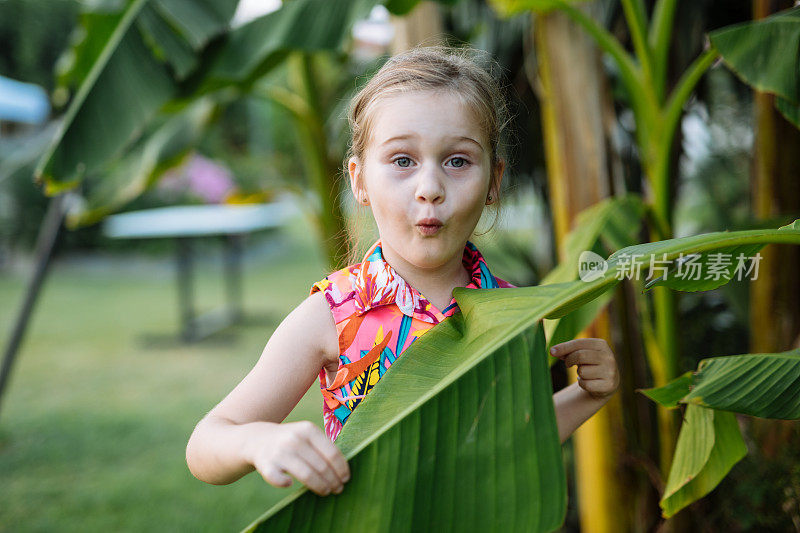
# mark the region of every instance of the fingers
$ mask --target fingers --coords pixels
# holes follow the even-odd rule
[[[614,373],[612,370],[602,365],[578,365],[577,372],[578,377],[584,380],[602,379],[611,381],[613,377]]]
[[[322,472],[318,471],[310,461],[303,457],[297,454],[291,454],[281,458],[280,466],[315,493],[321,496],[325,496],[331,493],[333,489],[338,488],[338,483],[333,480],[332,473],[328,477]]]
[[[343,488],[343,484],[326,460],[314,449],[309,453],[304,455],[303,458],[314,470],[316,474],[324,483],[324,487],[327,494],[331,492],[340,492]]]
[[[264,480],[273,485],[279,487],[287,487],[292,484],[292,480],[290,476],[274,464],[268,464],[261,468],[257,468],[257,470],[261,475]]]
[[[551,347],[551,355],[558,357],[562,357],[576,350],[585,349],[604,350],[608,348],[608,345],[605,339],[599,338],[579,338],[557,344]]]
[[[318,495],[324,496],[333,493],[337,494],[342,492],[344,483],[350,479],[349,465],[341,452],[316,425],[309,421],[295,422],[270,426],[272,433],[263,435],[268,443],[261,447],[252,460],[252,464],[267,482],[277,487],[286,487],[292,484],[292,476]]]
[[[562,359],[567,367],[576,365],[579,386],[595,398],[607,398],[616,391],[619,385],[619,377],[616,364],[616,358],[605,340],[598,338],[579,338],[552,346],[551,355]]]
[[[567,368],[573,365],[597,365],[600,361],[600,352],[593,350],[580,349],[572,352],[563,359]]]
[[[609,385],[608,380],[596,379],[586,380],[578,379],[580,387],[596,398],[606,397],[613,393],[616,389],[615,387]]]
[[[297,478],[320,495],[326,495],[332,492],[339,494],[343,489],[343,485],[349,478],[349,467],[341,452],[314,423],[306,421],[296,423],[295,432],[295,446],[288,456],[295,457],[300,461],[290,459],[291,466],[298,469],[298,473],[307,479]]]
[[[341,484],[346,483],[350,477],[350,473],[349,466],[344,456],[336,445],[316,426],[312,425],[311,430],[307,432],[307,437],[311,446],[313,446],[319,455],[327,464],[327,469],[332,471],[337,477],[337,481]]]

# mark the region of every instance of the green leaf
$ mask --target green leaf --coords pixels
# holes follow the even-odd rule
[[[766,244],[771,242],[796,244],[800,230],[795,223],[777,229],[758,229],[732,232],[724,231],[642,244],[624,248],[611,255],[607,260],[608,268],[603,277],[614,276],[619,278],[634,277],[644,274],[646,267],[663,265],[668,268],[666,277],[655,278],[645,285],[645,290],[660,283],[676,290],[709,290],[720,286],[730,281],[731,277],[725,273],[736,267],[738,254],[760,250]],[[718,265],[725,265],[725,261],[714,255],[736,252],[730,259],[732,264],[722,269],[723,273],[718,275],[714,273],[706,279],[701,267],[700,279],[694,279],[694,274],[687,267],[683,269],[683,274],[680,278],[669,276],[670,271],[677,272],[677,267],[673,262],[682,257],[687,257],[698,254],[700,264],[704,261]]]
[[[708,358],[700,361],[697,372],[688,372],[663,387],[639,390],[666,407],[675,407],[679,402],[687,404],[686,421],[682,427],[666,490],[661,501],[664,517],[668,517],[713,489],[730,469],[746,452],[734,414],[739,413],[766,418],[800,419],[800,348],[790,351],[772,354],[747,354]],[[713,429],[708,423],[713,416]],[[786,226],[779,231],[790,228]]]
[[[640,196],[636,194],[629,194],[624,196],[606,198],[581,211],[576,217],[575,224],[564,240],[562,252],[559,254],[562,259],[557,267],[550,272],[542,281],[543,284],[574,280],[578,278],[579,260],[582,252],[594,249],[601,238],[614,250],[620,247],[633,245],[638,241],[637,237],[644,213],[644,205]]]
[[[690,371],[662,387],[638,390],[665,407],[675,407],[679,403],[697,404],[702,406],[765,418],[788,419],[800,419],[800,348],[784,352],[732,355],[701,359],[697,371]]]
[[[666,273],[645,283],[644,289],[648,290],[654,286],[666,286],[676,290],[689,292],[713,290],[727,283],[732,279],[743,280],[751,271],[755,275],[757,266],[751,262],[760,260],[760,255],[755,255],[763,248],[764,244],[755,244],[729,247],[680,257],[668,265]],[[658,262],[654,259],[654,264],[663,264]]]
[[[66,113],[59,133],[40,161],[36,171],[36,181],[45,180],[46,194],[50,195],[75,186],[85,173],[95,171],[110,155],[117,154],[134,132],[171,94],[172,86],[167,72],[151,58],[133,25],[136,18],[146,4],[146,0],[136,0],[129,5],[82,84]],[[119,114],[114,113],[114,120],[104,120],[106,112],[119,109]],[[112,99],[125,102],[126,106],[114,105]],[[96,85],[103,89],[95,90]]]
[[[635,389],[639,392],[641,392],[664,407],[669,408],[677,408],[679,401],[689,393],[693,380],[693,371],[688,371],[662,387],[641,389]]]
[[[116,161],[100,174],[87,180],[84,204],[68,213],[65,223],[70,230],[97,223],[110,214],[116,212],[156,183],[165,171],[181,162],[197,143],[205,125],[209,122],[216,106],[210,99],[203,99],[196,102],[177,115],[170,117],[152,134],[146,136],[122,158]]]
[[[86,78],[114,32],[124,14],[124,11],[113,12],[101,11],[90,11],[81,13],[77,27],[73,31],[69,48],[63,53],[56,66],[58,86],[65,89],[79,86]]]
[[[724,62],[732,70],[747,84],[761,91],[772,93],[784,99],[790,104],[796,105],[800,104],[800,70],[798,66],[800,59],[800,7],[794,7],[755,21],[728,26],[709,33],[710,42],[720,53]]]
[[[608,291],[571,312],[563,317],[552,320],[544,320],[545,331],[548,339],[547,347],[548,355],[550,347],[573,339],[594,322],[595,318],[605,309],[609,302],[613,297],[613,291]],[[560,359],[551,355],[548,360],[550,367]]]
[[[798,128],[800,128],[800,105],[794,104],[785,99],[780,97],[776,97],[775,106],[784,117]]]
[[[679,435],[675,453],[660,505],[662,509],[662,517],[667,518],[712,491],[736,463],[746,455],[747,451],[734,414],[722,411],[717,411],[696,405],[688,405]]]
[[[379,0],[294,0],[284,3],[280,9],[256,19],[231,31],[226,42],[209,67],[209,73],[203,84],[205,90],[236,83],[249,84],[272,69],[288,51],[296,50],[313,51],[340,51],[350,35],[352,26],[355,22],[367,16]]]
[[[470,295],[462,293],[461,299],[469,309],[466,315],[458,313],[425,333],[397,360],[353,413],[336,441],[350,464],[352,475],[342,494],[319,497],[301,487],[250,525],[246,531],[291,531],[321,528],[359,532],[386,531],[417,531],[437,529],[503,531],[550,531],[562,525],[566,511],[566,480],[555,418],[543,331],[539,322],[528,326],[498,347],[496,330],[509,328],[507,315],[493,316],[491,311],[504,304],[499,298],[466,304]]]
[[[503,17],[509,17],[527,11],[531,11],[542,14],[559,8],[564,4],[575,4],[587,1],[585,0],[489,0],[489,4]]]
[[[384,5],[389,12],[396,16],[401,16],[406,15],[409,13],[419,4],[420,0],[385,0]],[[436,3],[446,6],[454,6],[461,0],[435,0]]]
[[[228,27],[238,0],[137,0],[133,0],[122,13],[99,17],[88,30],[100,32],[90,39],[73,65],[74,72],[64,80],[83,80],[64,118],[61,130],[40,160],[36,170],[36,181],[44,181],[46,194],[51,195],[74,187],[86,179],[93,180],[114,166],[148,167],[153,161],[133,161],[130,152],[149,143],[147,137],[176,112],[212,91],[233,86],[246,86],[276,65],[292,50],[342,50],[355,21],[365,17],[378,0],[296,0],[285,2],[280,9],[233,30]],[[80,220],[93,220],[101,213],[111,212],[119,203],[115,202],[106,206],[94,205],[93,214]],[[129,191],[142,190],[140,181],[118,194],[103,193],[109,197],[130,197]],[[82,71],[90,60],[93,65],[84,77]]]
[[[178,79],[184,79],[197,64],[197,58],[191,45],[164,20],[152,5],[148,5],[142,11],[137,21],[140,29],[148,45],[161,61],[165,61],[171,65],[174,71],[174,77]]]
[[[607,268],[600,276],[591,281],[575,282],[582,285],[579,290],[572,283],[561,283],[546,285],[560,292],[559,300],[561,304],[548,313],[545,318],[550,319],[561,317],[600,296],[619,281],[632,275],[635,270],[630,266],[636,264],[649,264],[651,257],[668,261],[672,261],[683,255],[728,249],[735,246],[775,243],[800,244],[800,229],[793,225],[779,229],[763,229],[728,232],[717,232],[629,246],[615,252],[606,260]]]
[[[237,4],[236,0],[159,0],[148,4],[147,0],[133,0],[121,16],[97,20],[90,30],[97,28],[105,37],[112,21],[117,20],[113,30],[98,55],[98,43],[94,38],[86,45],[81,62],[76,64],[77,72],[69,79],[78,79],[87,59],[96,58],[66,113],[59,133],[38,163],[36,173],[37,182],[44,180],[46,194],[51,195],[76,186],[85,176],[100,172],[109,162],[122,156],[127,148],[139,138],[161,108],[177,95],[178,82],[194,65],[196,58],[210,38],[225,30]]]
[[[691,391],[681,401],[764,418],[787,419],[800,419],[800,348],[786,352],[769,354],[748,354],[708,358],[700,361]]]
[[[780,227],[779,226],[778,231],[800,231],[800,219],[797,219],[791,223]]]
[[[233,15],[238,4],[238,0],[152,0],[151,4],[156,12],[187,41],[193,50],[200,50],[214,37],[228,29],[229,22]]]
[[[389,12],[396,16],[400,16],[408,14],[419,2],[419,0],[386,0],[384,5]]]

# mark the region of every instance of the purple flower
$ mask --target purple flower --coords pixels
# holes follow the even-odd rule
[[[201,155],[194,153],[184,165],[165,174],[159,184],[159,190],[174,193],[189,193],[200,198],[206,203],[221,203],[235,187],[230,171],[223,166]]]

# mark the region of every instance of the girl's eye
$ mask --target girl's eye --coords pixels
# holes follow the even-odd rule
[[[461,157],[455,157],[450,160],[453,164],[454,168],[461,168],[467,165],[468,161],[465,159]],[[454,163],[459,162],[459,165]]]
[[[408,168],[408,165],[409,167],[411,162],[410,158],[406,157],[405,155],[394,160],[394,162],[398,164],[400,167],[404,168]],[[402,164],[403,161],[407,162],[407,164]]]

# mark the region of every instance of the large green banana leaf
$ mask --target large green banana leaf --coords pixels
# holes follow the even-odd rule
[[[126,12],[118,9],[103,9],[95,5],[96,9],[85,9],[80,13],[77,25],[77,29],[73,30],[70,45],[62,54],[55,67],[57,84],[61,90],[69,92],[74,88],[79,87],[88,76]]]
[[[323,498],[299,488],[247,528],[251,531],[312,531],[319,528],[357,532],[394,531],[552,531],[563,522],[566,510],[566,481],[555,417],[542,328],[535,323],[499,344],[499,336],[509,327],[508,315],[492,313],[499,301],[476,302],[469,314],[445,321],[413,343],[426,339],[411,357],[398,358],[399,370],[382,378],[388,382],[380,389],[376,386],[352,414],[336,442],[346,457],[350,457],[351,480],[339,496]]]
[[[236,84],[246,87],[282,61],[288,51],[296,50],[311,51],[341,51],[355,22],[366,17],[370,11],[381,0],[295,0],[283,3],[280,9],[256,19],[230,32],[218,55],[209,63],[202,90],[208,90],[222,86]]]
[[[800,220],[781,228],[713,233],[626,247],[611,255],[605,275],[588,282],[581,280],[522,288],[481,290],[457,288],[452,292],[461,310],[416,340],[387,372],[351,416],[336,442],[351,465],[352,478],[341,494],[318,497],[301,485],[249,526],[248,530],[290,531],[345,527],[361,531],[408,531],[417,529],[544,531],[559,527],[564,517],[564,480],[548,375],[541,319],[562,317],[613,288],[622,278],[617,279],[620,254],[665,254],[673,260],[683,253],[703,252],[738,245],[777,243],[800,244]],[[730,438],[725,414],[709,417],[702,418],[720,426],[720,441],[702,454],[715,460],[721,453],[725,464],[738,453]]]
[[[72,75],[65,74],[64,79],[83,80],[64,117],[60,131],[40,160],[36,170],[37,181],[44,181],[48,196],[75,187],[88,175],[102,175],[133,146],[147,144],[141,137],[155,131],[154,123],[167,121],[164,117],[214,90],[247,84],[277,65],[290,50],[339,50],[356,21],[366,16],[378,0],[296,0],[285,2],[281,8],[232,30],[228,26],[238,0],[132,0],[119,16],[108,15],[91,18],[93,26],[87,29],[108,37],[101,48],[96,41],[78,47]]]
[[[800,71],[798,64],[800,49],[800,6],[779,12],[760,20],[738,24],[713,31],[709,33],[710,42],[720,53],[724,62],[733,71],[747,84],[761,91],[772,93],[776,96],[776,108],[800,129]]]
[[[386,0],[384,3],[385,7],[393,14],[397,16],[407,15],[421,0]],[[444,5],[456,5],[460,0],[434,0],[438,3]]]
[[[189,74],[201,52],[211,39],[226,30],[238,2],[234,0],[133,0],[127,5],[102,48],[96,45],[82,47],[83,54],[74,62],[80,72],[73,77],[83,80],[65,115],[59,133],[41,159],[36,170],[36,181],[44,181],[48,196],[76,186],[85,175],[102,172],[110,161],[120,157],[128,146],[138,138],[162,107],[178,95],[179,84]],[[109,18],[98,19],[96,30],[102,35],[109,34]],[[83,76],[87,61],[92,61],[91,69]]]
[[[755,275],[757,263],[751,263],[750,259],[754,257],[759,260],[755,254],[763,248],[764,244],[754,244],[731,247],[684,256],[683,261],[677,261],[669,266],[664,274],[647,282],[644,287],[646,291],[655,286],[661,285],[684,291],[701,291],[712,290],[725,284],[735,277],[740,280],[749,275]]]
[[[788,120],[793,123],[796,127],[800,128],[800,105],[793,104],[788,100],[780,98],[776,98],[775,105],[776,109]]]
[[[685,415],[672,465],[660,504],[663,516],[668,517],[711,491],[727,473],[734,464],[744,457],[746,450],[734,413],[740,413],[765,418],[800,419],[800,348],[782,353],[746,354],[707,358],[699,362],[697,372],[689,371],[662,387],[639,390],[665,408],[676,408],[679,403],[687,404]]]

